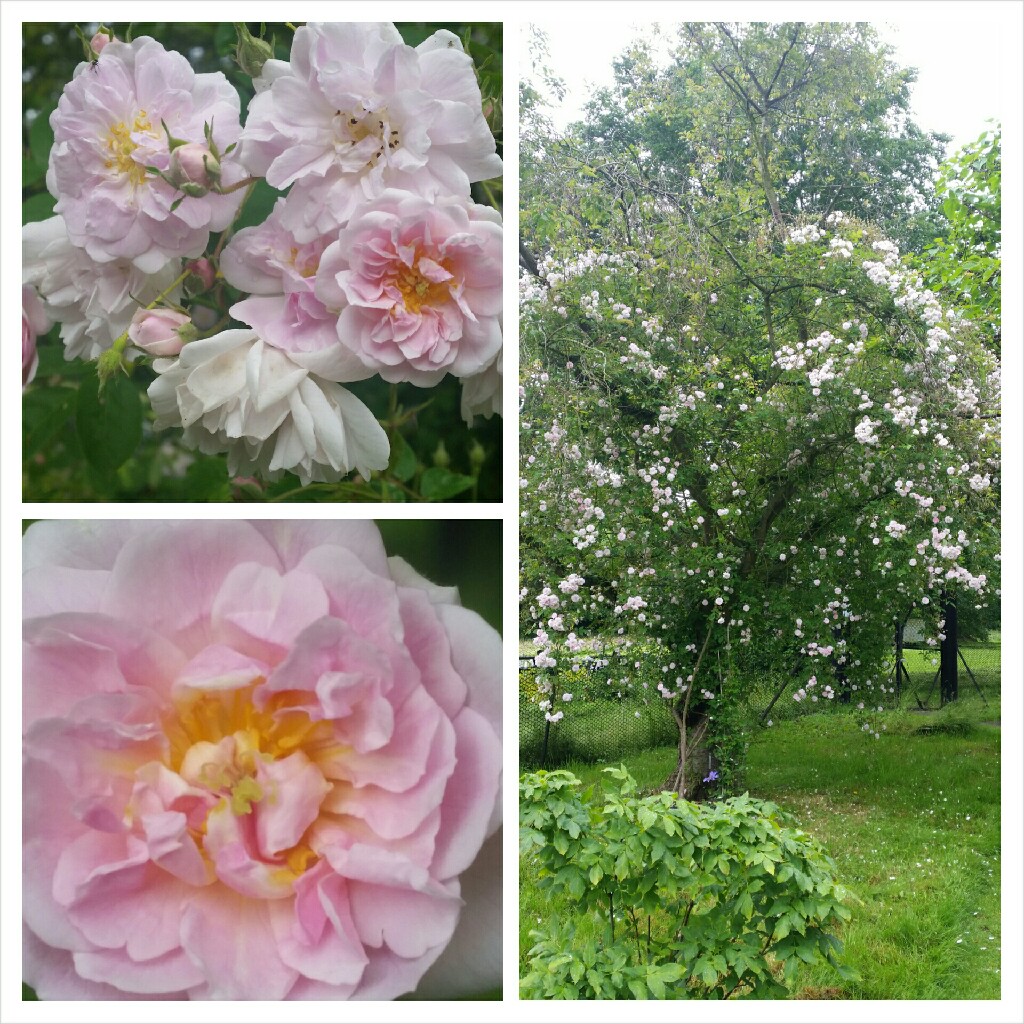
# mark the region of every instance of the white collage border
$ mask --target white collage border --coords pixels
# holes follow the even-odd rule
[[[1003,1000],[990,1002],[905,1001],[646,1004],[641,1012],[647,1020],[1024,1022],[1022,804],[1024,802],[1023,524],[1024,318],[1022,318],[1022,37],[1024,37],[1024,0],[694,0],[694,2],[418,0],[418,2],[266,2],[266,0],[151,0],[145,4],[6,1],[0,6],[0,1022],[180,1021],[187,1013],[180,1003],[22,1002],[20,997],[20,521],[24,518],[281,518],[281,509],[245,505],[244,516],[228,505],[21,503],[21,413],[13,347],[20,252],[14,233],[20,220],[20,150],[14,150],[14,124],[21,125],[20,43],[22,21],[127,21],[143,11],[147,20],[503,21],[504,24],[505,310],[514,311],[518,298],[518,30],[531,22],[606,21],[611,32],[627,22],[725,19],[918,22],[925,18],[953,33],[963,17],[990,23],[1003,73],[1001,103],[1004,134]],[[395,506],[373,508],[378,518],[503,518],[503,632],[505,640],[504,1001],[349,1003],[342,1015],[335,1003],[291,1003],[287,1019],[296,1021],[621,1021],[624,1008],[613,1002],[530,1004],[518,1001],[517,828],[517,417],[509,413],[504,424],[504,500],[500,504]],[[192,1004],[188,1020],[275,1022],[286,1016],[276,1002],[230,1002],[212,1005],[207,1015]],[[505,318],[505,410],[518,409],[518,325],[514,313]],[[288,505],[289,518],[367,518],[367,506]]]

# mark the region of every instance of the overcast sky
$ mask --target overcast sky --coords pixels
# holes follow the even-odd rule
[[[912,110],[920,128],[952,135],[951,149],[973,140],[986,128],[986,118],[1000,118],[1000,63],[997,45],[998,30],[984,20],[963,18],[952,28],[950,22],[917,17],[913,21],[887,22],[878,17],[861,16],[875,25],[883,41],[893,46],[897,64],[918,68],[918,80],[912,90]],[[627,20],[613,22],[603,17],[588,21],[535,21],[547,34],[550,45],[550,67],[568,86],[565,102],[553,110],[553,120],[560,128],[577,119],[594,87],[612,84],[611,62],[634,38],[647,38],[656,53],[666,54],[675,34],[669,21],[658,23]],[[881,16],[887,6],[879,3],[869,13]],[[686,8],[680,5],[674,9],[683,12]]]

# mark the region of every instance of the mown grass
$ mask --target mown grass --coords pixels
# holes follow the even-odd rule
[[[827,847],[837,864],[839,877],[861,900],[844,934],[845,962],[860,973],[860,981],[844,982],[828,967],[807,967],[798,977],[795,998],[886,999],[984,999],[1000,997],[999,855],[1000,851],[999,728],[982,723],[998,717],[998,708],[966,703],[933,713],[891,712],[879,717],[886,727],[878,739],[860,729],[858,715],[810,715],[753,733],[748,754],[747,787],[752,795],[776,801]],[[525,862],[520,869],[520,958],[525,967],[530,928],[550,912],[572,916],[574,907],[537,893],[532,866]],[[664,746],[623,758],[642,787],[658,788],[674,765],[674,747]],[[586,784],[598,782],[603,765],[575,763],[569,766]],[[578,920],[579,933],[602,939],[606,922]]]

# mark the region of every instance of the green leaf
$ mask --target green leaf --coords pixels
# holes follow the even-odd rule
[[[42,180],[45,174],[46,168],[31,158],[23,158],[22,163],[22,187],[25,188],[34,185]]]
[[[32,157],[44,170],[48,164],[50,151],[54,141],[53,131],[49,122],[50,116],[55,108],[51,106],[37,114],[29,129],[29,143]]]
[[[42,192],[27,198],[22,204],[22,224],[45,220],[53,216],[56,199],[48,193]]]
[[[596,864],[591,867],[589,874],[591,885],[596,886],[598,885],[603,877],[604,873],[600,865]]]
[[[391,458],[387,468],[395,479],[405,483],[413,478],[416,473],[417,462],[415,453],[407,440],[397,432],[391,439]]]
[[[453,473],[446,469],[438,467],[433,467],[424,471],[421,479],[420,490],[422,496],[428,501],[441,501],[462,493],[473,486],[475,479],[465,475]]]
[[[647,999],[647,988],[642,980],[635,978],[630,978],[627,983],[628,987],[636,999],[641,1000]]]
[[[244,206],[236,224],[236,230],[249,226],[253,226],[263,223],[271,213],[278,199],[282,194],[268,185],[264,179],[259,179],[245,202]]]
[[[141,440],[142,432],[142,408],[137,389],[128,378],[118,374],[111,378],[100,396],[98,377],[89,377],[83,381],[78,393],[76,420],[79,437],[87,460],[99,471],[108,474],[113,473],[132,455]]]
[[[62,432],[75,411],[77,392],[73,387],[40,387],[32,388],[25,393],[23,404],[23,454],[26,459],[48,448],[56,436]]]

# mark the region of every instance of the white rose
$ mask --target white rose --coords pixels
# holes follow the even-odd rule
[[[153,367],[160,375],[147,391],[157,418],[157,427],[183,426],[185,443],[208,454],[226,452],[231,475],[257,472],[270,479],[277,479],[285,469],[295,472],[303,483],[339,480],[355,468],[368,479],[372,470],[386,468],[389,452],[387,436],[368,408],[355,396],[337,384],[317,377],[287,354],[262,342],[252,330],[230,330],[186,345],[178,358],[156,360]]]

